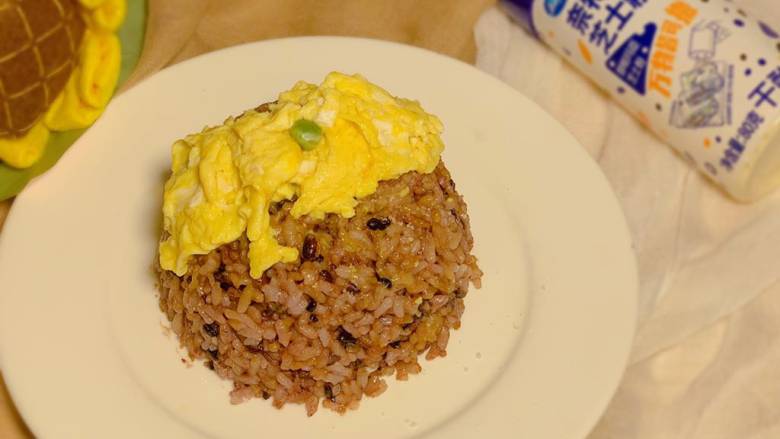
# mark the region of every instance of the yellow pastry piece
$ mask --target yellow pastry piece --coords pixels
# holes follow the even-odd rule
[[[49,131],[42,122],[39,122],[22,137],[18,138],[0,138],[0,159],[12,167],[21,168],[26,168],[31,166],[39,160],[43,153],[50,135]]]
[[[100,114],[112,95],[118,79],[121,59],[119,40],[114,34],[86,31],[80,59],[82,64],[72,75],[62,93],[52,105],[46,115],[45,122],[49,128],[59,131],[84,128],[92,124]]]
[[[91,9],[95,9],[97,8],[107,1],[108,0],[79,0],[79,2],[84,8]]]
[[[78,89],[79,95],[86,104],[96,108],[103,108],[107,103],[112,95],[118,79],[121,59],[121,51],[119,39],[115,34],[87,30],[83,40],[80,58],[81,64],[75,75],[78,81]]]
[[[103,109],[93,107],[85,103],[81,98],[78,89],[78,78],[79,72],[77,71],[69,80],[64,90],[51,106],[44,119],[46,126],[55,131],[64,131],[83,128],[88,126],[94,122],[100,114]]]
[[[104,0],[103,3],[94,9],[88,19],[90,24],[90,28],[97,29],[108,32],[116,31],[120,26],[124,20],[126,12],[126,4],[125,0]]]

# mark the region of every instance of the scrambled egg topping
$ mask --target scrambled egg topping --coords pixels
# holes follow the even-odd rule
[[[280,245],[275,238],[276,231],[270,227],[269,207],[271,203],[296,199],[290,213],[296,218],[306,215],[322,219],[328,212],[351,218],[358,199],[372,194],[381,180],[393,179],[409,171],[433,172],[444,146],[440,137],[443,126],[437,117],[425,112],[417,102],[396,97],[358,75],[351,76],[335,72],[329,74],[319,86],[300,81],[290,90],[281,93],[268,112],[250,111],[217,127],[208,128],[175,143],[172,152],[172,174],[165,186],[163,207],[165,238],[159,245],[160,264],[163,268],[184,276],[191,255],[205,254],[223,244],[236,240],[245,232],[249,240],[250,275],[258,279],[265,270],[278,262],[293,262],[299,257],[297,249]],[[303,136],[310,143],[302,143],[296,130],[299,125],[317,127],[317,135]]]

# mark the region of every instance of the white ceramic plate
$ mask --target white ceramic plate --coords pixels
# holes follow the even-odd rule
[[[102,118],[50,174],[36,182],[17,199],[0,239],[0,365],[14,400],[33,431],[42,438],[220,437],[352,438],[471,437],[577,438],[586,435],[605,407],[621,376],[634,332],[636,305],[635,263],[622,213],[603,175],[569,133],[542,110],[509,87],[463,63],[419,49],[371,40],[339,38],[300,38],[262,42],[211,53],[163,71],[116,99]],[[280,411],[261,399],[231,407],[227,395],[230,386],[200,364],[182,364],[176,341],[165,333],[150,269],[159,232],[161,189],[169,164],[169,146],[178,138],[269,100],[299,79],[317,83],[330,71],[358,72],[399,96],[413,97],[443,120],[447,147],[444,158],[469,206],[478,259],[485,273],[482,289],[469,293],[462,328],[451,335],[447,358],[423,363],[423,373],[405,382],[390,381],[389,390],[377,399],[364,399],[359,410],[342,417],[323,409],[307,419],[301,406],[291,405]]]

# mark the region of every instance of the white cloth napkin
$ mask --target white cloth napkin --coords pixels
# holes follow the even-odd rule
[[[629,367],[622,383],[605,414],[588,439],[780,439],[780,312],[780,284],[735,313],[678,344]]]
[[[632,361],[638,361],[674,344],[739,308],[780,281],[780,192],[756,204],[746,205],[733,202],[677,156],[670,147],[661,142],[557,55],[524,31],[499,10],[491,9],[480,18],[475,29],[478,67],[508,83],[534,100],[568,128],[598,162],[612,185],[625,211],[633,237],[640,273],[640,324],[632,357]],[[775,0],[734,0],[749,12],[760,15],[767,22],[780,25],[780,11]],[[572,182],[572,190],[576,192],[576,182]]]

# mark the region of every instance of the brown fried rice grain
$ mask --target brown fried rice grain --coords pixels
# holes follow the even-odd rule
[[[428,360],[445,356],[450,330],[458,328],[470,282],[479,288],[482,274],[471,251],[473,243],[466,206],[442,162],[430,175],[410,172],[394,180],[381,182],[376,192],[358,202],[355,216],[348,219],[331,213],[321,220],[306,217],[295,219],[289,214],[292,202],[282,202],[271,207],[271,223],[281,244],[298,248],[302,257],[294,263],[277,263],[256,280],[249,276],[246,235],[205,255],[193,257],[187,273],[181,277],[157,267],[160,294],[159,303],[181,343],[193,359],[201,359],[220,376],[235,384],[229,400],[236,404],[254,397],[271,398],[276,408],[288,403],[303,403],[310,417],[321,404],[340,413],[357,408],[363,395],[376,397],[386,389],[385,377],[395,374],[396,379],[404,380],[422,370],[417,357],[424,352]]]

